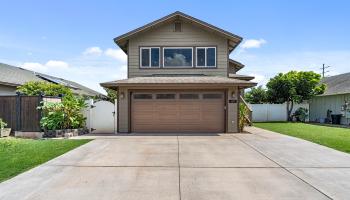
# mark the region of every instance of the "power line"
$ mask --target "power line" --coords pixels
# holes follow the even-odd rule
[[[329,66],[325,66],[325,64],[323,64],[322,68],[320,68],[322,71],[322,78],[324,78],[326,73],[331,72],[328,70],[327,72],[326,69],[331,67]]]

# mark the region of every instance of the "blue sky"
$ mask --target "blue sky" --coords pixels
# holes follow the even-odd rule
[[[98,83],[122,78],[126,78],[126,57],[113,42],[113,38],[119,35],[178,10],[200,19],[243,37],[244,41],[230,56],[247,66],[239,73],[257,76],[255,80],[261,84],[265,84],[269,78],[280,72],[286,72],[290,70],[312,70],[318,72],[323,63],[330,66],[328,75],[350,72],[350,1],[328,1],[324,0],[292,1],[283,0],[275,1],[188,1],[169,1],[165,0],[139,1],[77,1],[62,0],[58,1],[28,1],[2,0],[0,16],[0,62],[19,66],[79,82],[96,90],[103,91]]]

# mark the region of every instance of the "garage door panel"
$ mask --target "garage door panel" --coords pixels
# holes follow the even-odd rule
[[[178,99],[180,98],[172,99],[165,99],[167,100],[160,99],[134,100],[132,97],[131,108],[132,132],[167,132],[171,133],[182,132],[224,132],[224,99]],[[153,92],[153,96],[157,96],[157,92]],[[172,94],[177,92],[168,92]],[[200,94],[202,93],[196,92]]]

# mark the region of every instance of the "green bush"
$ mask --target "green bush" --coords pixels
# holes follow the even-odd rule
[[[0,129],[4,129],[7,125],[7,123],[5,123],[0,117]]]
[[[42,110],[43,116],[40,122],[42,128],[46,130],[50,130],[83,128],[85,126],[85,122],[86,118],[83,116],[82,111],[87,106],[83,98],[75,96],[70,95],[63,97],[62,102],[43,102],[43,105],[38,108]]]
[[[239,131],[242,132],[243,132],[244,127],[248,125],[249,123],[248,119],[247,119],[249,115],[249,110],[247,106],[241,103],[240,105],[239,103]]]
[[[294,113],[293,115],[295,116],[296,120],[297,121],[301,122],[305,122],[305,121],[308,116],[308,110],[307,108],[299,107]]]
[[[54,102],[56,103],[49,102],[45,102],[42,104],[44,105],[38,108],[42,110],[43,117],[40,121],[40,123],[41,127],[46,130],[55,130],[62,129],[64,125],[64,121],[65,116],[63,106],[64,105],[60,102]]]
[[[48,96],[54,96],[63,95],[67,96],[68,95],[72,95],[72,93],[71,89],[63,85],[51,83],[43,81],[29,81],[31,82],[27,82],[21,86],[17,87],[17,91],[23,94],[28,95],[33,95],[35,96],[43,94],[43,95]]]

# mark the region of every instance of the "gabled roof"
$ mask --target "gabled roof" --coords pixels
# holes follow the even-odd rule
[[[30,81],[42,81],[53,82],[57,84],[61,84],[70,87],[75,94],[90,96],[104,96],[104,95],[98,92],[84,86],[75,82],[60,78],[36,72],[21,68],[1,63],[0,64],[0,85],[3,85],[14,86],[14,87],[22,85]]]
[[[334,76],[326,77],[321,80],[321,83],[323,83],[327,85],[326,91],[321,95],[320,96],[334,95],[341,94],[350,94],[350,73],[344,73],[346,74],[342,74]]]
[[[241,37],[217,27],[208,23],[188,15],[179,11],[177,11],[173,13],[159,19],[126,33],[114,38],[115,43],[122,49],[126,52],[126,48],[127,40],[131,37],[139,33],[144,32],[153,28],[158,25],[168,22],[168,21],[181,19],[189,21],[195,24],[221,35],[229,40],[229,45],[231,46],[230,51],[231,51],[242,41]]]
[[[245,65],[239,62],[232,59],[229,59],[229,67],[234,67],[236,72],[243,68]]]

